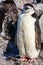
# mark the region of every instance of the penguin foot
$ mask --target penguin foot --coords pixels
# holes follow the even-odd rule
[[[25,56],[26,57],[22,57],[18,60],[21,61],[29,61],[30,63],[35,62],[38,60],[35,58],[29,58]]]
[[[18,60],[21,61],[27,61],[27,58],[26,57],[22,57]]]
[[[32,63],[32,62],[36,62],[38,60],[35,58],[31,58],[27,60]]]

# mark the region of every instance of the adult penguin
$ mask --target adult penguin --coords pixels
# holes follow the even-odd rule
[[[41,43],[40,45],[41,39],[41,32],[39,24],[39,18],[36,16],[34,8],[31,4],[28,3],[24,5],[23,9],[23,13],[20,14],[18,19],[17,32],[17,45],[19,50],[20,56],[21,58],[19,59],[23,61],[29,59],[31,61],[35,61],[36,59],[37,58],[38,58],[40,51]]]

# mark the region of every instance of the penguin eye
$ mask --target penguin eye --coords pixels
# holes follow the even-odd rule
[[[25,10],[28,10],[30,8],[26,7],[25,6]]]

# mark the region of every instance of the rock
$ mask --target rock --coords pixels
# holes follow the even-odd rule
[[[43,3],[43,0],[39,1],[42,3]]]
[[[4,0],[0,0],[0,2],[6,1]]]
[[[40,54],[40,55],[43,59],[43,49]]]
[[[14,0],[15,4],[16,2],[17,7],[23,8],[21,7],[26,3],[32,3],[34,1],[32,0]]]
[[[6,52],[7,43],[8,45],[8,40],[4,40],[1,36],[0,39],[0,53],[4,54],[3,53],[5,50]]]
[[[37,16],[40,16],[38,15],[42,14],[39,20],[39,22],[41,30],[41,44],[43,41],[43,4],[41,3],[37,4],[33,4],[34,7],[36,11]]]
[[[0,65],[7,65],[6,59],[5,61],[3,58],[2,58],[0,58]]]
[[[22,9],[24,4],[27,3],[31,3],[35,0],[14,0],[15,4],[16,3],[18,9],[19,15],[21,13],[21,9]]]
[[[39,16],[43,11],[43,4],[41,3],[37,4],[33,4],[34,7],[36,11],[37,16]]]
[[[0,22],[1,32],[3,33],[1,35],[3,37],[7,38],[7,39],[11,39],[11,35],[12,35],[12,37],[14,37],[14,35],[11,34],[11,32],[9,33],[9,28],[10,28],[10,31],[11,31],[11,28],[12,28],[12,33],[14,31],[15,32],[15,30],[14,30],[17,27],[15,23],[17,22],[17,18],[18,18],[18,12],[16,5],[14,2],[10,0],[11,2],[10,2],[7,0],[1,3],[0,6],[1,8],[0,8],[0,17],[1,17],[0,19],[1,19],[1,21],[0,21],[1,23]],[[7,22],[10,22],[7,20],[7,17],[13,19],[13,21],[11,22],[11,26]],[[10,5],[8,6],[8,5]],[[3,17],[3,16],[5,16]],[[15,24],[13,25],[13,24]],[[2,6],[2,7],[1,6]],[[3,18],[4,18],[4,19]],[[3,20],[2,20],[3,19]],[[13,28],[12,28],[13,27]],[[15,27],[15,28],[14,28]],[[13,28],[14,28],[14,29]],[[14,39],[14,38],[13,39]]]

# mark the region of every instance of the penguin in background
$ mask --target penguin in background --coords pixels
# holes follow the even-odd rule
[[[20,56],[21,58],[19,59],[23,61],[28,59],[28,60],[32,61],[36,61],[36,58],[38,58],[40,53],[41,45],[41,30],[39,24],[39,19],[36,14],[35,11],[35,10],[32,4],[26,3],[23,8],[23,13],[20,14],[18,18],[17,31],[17,45],[19,50]]]

